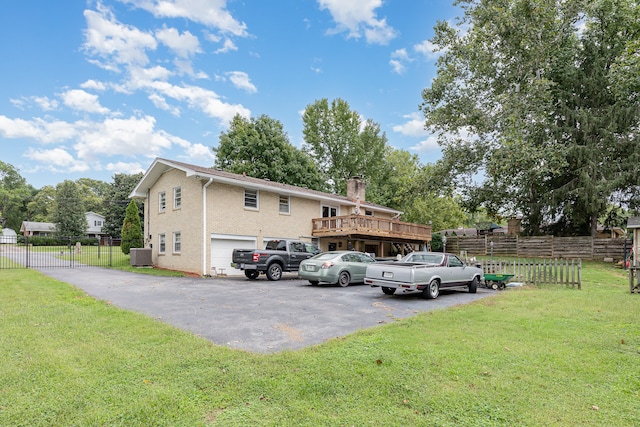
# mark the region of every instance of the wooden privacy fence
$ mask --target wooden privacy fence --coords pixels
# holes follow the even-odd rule
[[[553,259],[529,260],[525,259],[523,260],[491,260],[477,261],[476,264],[481,267],[484,273],[513,274],[513,278],[509,281],[536,285],[543,284],[556,284],[568,286],[575,288],[581,289],[581,280],[582,260],[563,260]]]
[[[625,249],[629,251],[631,247],[631,240],[625,239],[578,237],[530,236],[492,236],[487,235],[474,237],[447,236],[447,251],[455,253],[466,253],[470,255],[480,255],[509,256],[524,258],[552,258],[597,260],[602,261],[606,259],[613,261],[620,261],[624,259]]]

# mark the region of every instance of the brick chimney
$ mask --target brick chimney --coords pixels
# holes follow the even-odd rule
[[[366,185],[364,181],[359,178],[361,177],[353,177],[347,181],[347,198],[355,201],[359,200],[361,203],[365,201],[365,189]]]

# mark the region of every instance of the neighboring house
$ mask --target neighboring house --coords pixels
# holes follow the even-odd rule
[[[87,233],[88,237],[100,238],[102,234],[102,228],[105,222],[105,217],[99,214],[92,212],[86,212],[85,214],[87,221]]]
[[[17,243],[17,234],[14,230],[7,228],[3,228],[0,232],[0,244],[13,244]]]
[[[154,161],[129,197],[143,200],[145,210],[143,223],[145,246],[151,248],[153,264],[160,267],[206,275],[219,273],[222,268],[226,274],[242,274],[230,266],[233,248],[262,248],[268,239],[299,239],[317,243],[323,251],[351,248],[381,256],[388,256],[409,246],[417,249],[426,247],[431,239],[431,228],[425,225],[399,222],[401,211],[366,202],[364,182],[356,178],[349,181],[347,197],[169,160],[159,158]]]
[[[25,236],[52,236],[55,232],[57,224],[42,222],[23,221],[20,231]],[[102,228],[104,225],[105,217],[99,214],[92,212],[86,212],[85,215],[87,223],[87,237],[98,238],[102,235]]]
[[[56,225],[52,223],[40,222],[27,221],[23,221],[20,230],[21,234],[28,237],[35,236],[51,236],[55,233]]]

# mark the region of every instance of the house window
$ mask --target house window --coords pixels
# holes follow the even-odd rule
[[[369,210],[365,210],[365,216],[374,216],[374,212]]]
[[[182,202],[181,197],[181,187],[176,187],[173,189],[174,197],[174,209],[180,209],[181,207]]]
[[[159,212],[164,212],[166,208],[166,194],[164,191],[159,193]]]
[[[258,191],[256,190],[245,189],[244,192],[244,208],[258,209]]]
[[[328,206],[323,206],[322,209],[322,217],[324,218],[329,217],[333,217],[337,216],[337,209],[336,207]]]
[[[94,221],[94,226],[99,227],[101,227],[103,224],[103,222],[99,220],[95,220],[97,221]]]
[[[173,235],[173,253],[180,253],[181,251],[181,232],[174,232]]]
[[[290,200],[289,196],[281,196],[283,195],[279,196],[279,212],[283,214],[289,214],[290,212]]]
[[[159,253],[165,253],[166,247],[166,241],[165,234],[159,234],[158,239],[159,237]]]

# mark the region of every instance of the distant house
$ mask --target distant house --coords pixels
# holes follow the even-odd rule
[[[56,224],[52,223],[43,222],[23,221],[21,227],[20,231],[23,236],[53,236],[56,230]],[[98,238],[102,235],[102,228],[104,225],[105,217],[99,214],[92,212],[86,212],[85,215],[87,223],[87,237]]]
[[[56,229],[56,225],[52,223],[43,222],[23,221],[20,230],[21,234],[28,237],[35,236],[53,236]]]
[[[85,214],[87,221],[87,233],[88,237],[100,238],[102,234],[102,228],[105,222],[105,217],[99,214],[92,212],[88,212]]]
[[[0,244],[13,244],[17,243],[17,234],[14,230],[7,228],[3,228],[0,232]]]

